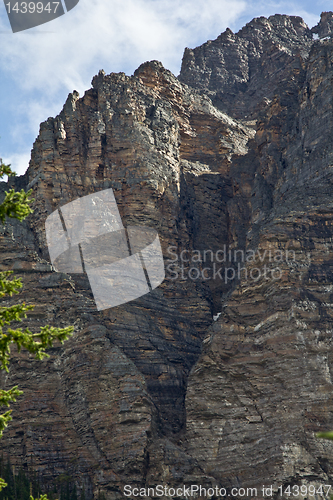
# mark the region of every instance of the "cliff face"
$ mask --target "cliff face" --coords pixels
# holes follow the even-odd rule
[[[214,41],[209,41],[193,50],[186,48],[184,54],[179,78],[181,82],[201,90],[211,97],[215,106],[233,116],[240,119],[255,117],[264,101],[271,99],[275,94],[277,85],[288,77],[287,67],[295,61],[297,57],[306,58],[313,43],[311,31],[300,17],[280,15],[256,18],[235,34],[229,28]]]
[[[16,466],[35,467],[46,486],[64,474],[90,497],[103,491],[109,499],[121,499],[124,484],[145,486],[195,484],[224,487],[258,487],[272,484],[276,496],[278,486],[293,484],[329,484],[332,479],[333,445],[314,438],[314,431],[333,429],[332,344],[332,143],[332,41],[312,39],[312,33],[328,33],[331,15],[325,12],[318,26],[310,31],[299,17],[280,16],[255,19],[235,35],[228,30],[215,40],[193,50],[186,49],[179,80],[155,61],[141,65],[133,76],[99,73],[83,97],[71,93],[59,115],[42,123],[26,176],[15,181],[18,187],[33,188],[34,212],[25,223],[8,222],[1,234],[1,269],[12,269],[23,278],[24,288],[20,298],[38,305],[25,323],[32,329],[46,323],[58,325],[75,324],[75,335],[62,347],[52,348],[50,360],[37,363],[23,353],[14,358],[9,375],[2,380],[7,387],[18,383],[25,393],[14,407],[14,418],[0,445]],[[167,274],[162,285],[140,299],[98,313],[86,275],[57,273],[50,266],[45,236],[45,219],[52,211],[81,196],[112,187],[124,225],[148,226],[158,230]]]

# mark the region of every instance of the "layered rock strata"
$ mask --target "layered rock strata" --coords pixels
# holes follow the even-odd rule
[[[26,176],[15,181],[18,187],[33,188],[34,212],[25,223],[8,222],[1,235],[1,270],[12,269],[23,278],[24,290],[19,298],[39,304],[25,323],[32,329],[47,322],[56,325],[75,324],[75,334],[64,346],[51,349],[51,359],[38,364],[23,353],[14,358],[9,375],[3,379],[6,387],[18,383],[25,392],[14,408],[14,419],[0,443],[15,465],[36,468],[46,488],[64,474],[91,498],[103,493],[110,499],[123,498],[124,484],[143,486],[195,484],[223,488],[258,488],[258,493],[245,498],[262,498],[260,487],[270,484],[277,499],[280,486],[329,484],[332,479],[333,445],[314,438],[314,431],[333,429],[331,365],[332,225],[332,118],[331,90],[333,43],[329,40],[313,40],[313,33],[322,33],[330,18],[325,14],[312,32],[299,17],[277,16],[255,19],[235,35],[229,29],[216,40],[194,50],[186,49],[179,80],[155,61],[141,65],[133,76],[99,73],[82,99],[76,92],[70,94],[60,114],[42,123]],[[166,277],[161,286],[140,299],[98,313],[86,275],[57,273],[50,266],[45,236],[45,219],[51,212],[76,198],[112,187],[124,226],[148,226],[158,231],[165,261]]]

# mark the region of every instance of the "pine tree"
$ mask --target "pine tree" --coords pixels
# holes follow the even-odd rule
[[[36,359],[40,360],[49,356],[45,351],[47,347],[52,347],[54,341],[58,340],[61,344],[70,336],[73,331],[73,327],[61,328],[52,327],[48,325],[41,327],[39,332],[33,333],[27,328],[23,330],[19,328],[9,328],[12,322],[22,321],[26,316],[27,311],[32,310],[34,306],[23,303],[7,307],[0,307],[0,369],[8,371],[12,344],[16,344],[19,352],[23,346],[30,353],[34,354]],[[30,205],[34,200],[30,198],[32,191],[24,192],[24,190],[17,192],[12,188],[6,195],[2,204],[0,204],[0,220],[4,225],[6,216],[17,219],[21,221],[32,212]],[[6,296],[11,296],[18,293],[22,286],[21,279],[13,278],[11,270],[4,272],[0,272],[0,299]],[[0,390],[0,406],[5,406],[9,407],[11,402],[15,402],[17,397],[23,393],[15,386],[8,390]],[[10,474],[10,467],[4,470],[6,480],[0,478],[0,491],[6,486],[15,488],[15,483],[11,483],[15,480],[15,476]],[[0,415],[0,439],[11,418],[11,410],[7,410],[4,414]],[[0,158],[0,180],[4,175],[11,176],[15,175],[9,165],[5,165]],[[46,495],[42,495],[39,500],[47,500]],[[9,492],[6,491],[6,497],[10,498]]]
[[[22,189],[19,193],[12,189],[10,191],[5,193],[6,195],[4,200],[2,204],[0,204],[0,221],[4,224],[6,215],[8,217],[16,218],[21,221],[33,211],[29,205],[35,200],[29,198],[33,190],[26,192]],[[11,170],[10,165],[5,165],[0,157],[0,179],[6,175],[9,177],[17,175]]]

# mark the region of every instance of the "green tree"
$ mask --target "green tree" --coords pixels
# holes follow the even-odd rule
[[[11,323],[21,321],[25,318],[28,311],[35,307],[32,305],[25,306],[25,302],[8,307],[0,307],[0,369],[8,371],[12,344],[16,344],[19,352],[23,346],[29,352],[35,355],[36,359],[40,360],[49,356],[45,351],[47,347],[52,347],[54,341],[58,341],[62,343],[70,336],[73,331],[73,327],[59,328],[52,327],[48,325],[41,327],[39,332],[33,333],[27,328],[23,330],[20,328],[10,328]],[[4,225],[6,216],[17,219],[21,221],[32,212],[30,205],[34,200],[30,198],[32,191],[24,192],[24,189],[17,193],[13,188],[10,191],[5,193],[5,198],[2,204],[0,204],[0,220]],[[11,276],[11,271],[0,272],[0,299],[6,296],[11,296],[18,293],[22,286],[21,280]],[[17,397],[23,393],[15,386],[8,390],[0,390],[0,406],[5,406],[9,407],[11,402],[15,402]],[[11,410],[9,410],[0,415],[0,439],[11,418]],[[6,175],[9,177],[15,175],[9,165],[5,165],[0,158],[0,180]],[[0,490],[8,484],[0,478]],[[45,494],[41,500],[47,500]]]
[[[29,198],[31,194],[32,190],[26,192],[22,189],[20,192],[16,192],[13,188],[10,191],[5,193],[6,195],[4,200],[2,204],[0,204],[0,219],[3,224],[5,223],[5,216],[15,218],[21,221],[31,213],[33,212],[29,205],[32,203],[33,199]],[[10,165],[5,165],[0,157],[0,180],[6,175],[9,177],[17,175],[11,170]]]

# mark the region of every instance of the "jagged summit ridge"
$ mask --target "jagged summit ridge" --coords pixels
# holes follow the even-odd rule
[[[333,32],[333,12],[329,11],[330,12],[322,12],[321,14],[321,18],[319,22],[316,26],[311,29],[312,33],[317,34],[318,34],[319,38],[331,37]]]
[[[232,116],[239,118],[257,116],[258,106],[264,99],[271,99],[287,66],[293,64],[296,57],[304,61],[308,56],[314,42],[313,33],[329,33],[332,22],[332,13],[323,13],[320,22],[311,31],[301,17],[276,14],[268,18],[262,17],[253,19],[235,34],[228,28],[225,32],[218,36],[216,40],[209,41],[194,49],[185,48],[179,79],[190,86],[210,95],[215,105]]]

